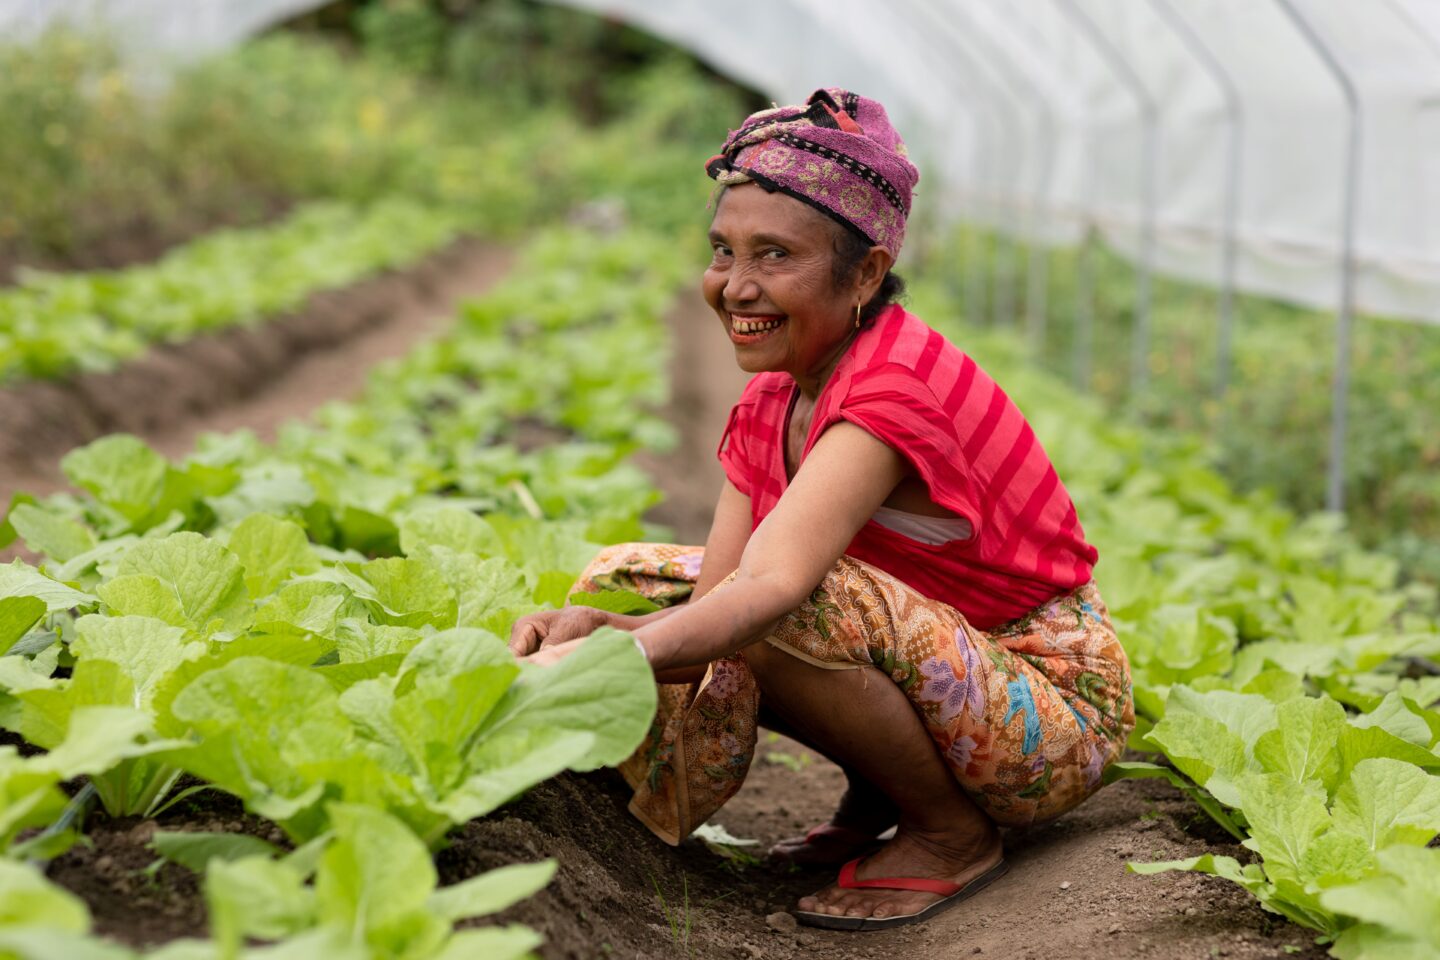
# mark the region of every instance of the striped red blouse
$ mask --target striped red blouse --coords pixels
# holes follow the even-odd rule
[[[925,595],[956,607],[977,629],[993,628],[1089,581],[1098,553],[1085,540],[1075,507],[1025,417],[996,383],[967,355],[898,304],[887,309],[850,346],[818,398],[804,451],[808,453],[824,430],[841,419],[855,423],[903,455],[927,484],[933,502],[970,521],[971,538],[938,545],[919,542],[870,520],[856,536],[845,553],[896,576]],[[765,372],[753,377],[732,411],[718,454],[730,481],[751,499],[753,530],[777,504],[787,485],[784,461],[785,426],[796,384],[787,373]]]

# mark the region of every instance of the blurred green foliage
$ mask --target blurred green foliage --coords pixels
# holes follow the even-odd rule
[[[662,40],[612,18],[532,0],[368,0],[359,4],[346,22],[366,52],[374,58],[445,83],[448,88],[493,99],[512,109],[532,109],[560,102],[572,105],[587,122],[606,121],[629,111],[638,97],[656,92],[645,79],[658,64],[682,65],[687,72],[703,71],[696,62]],[[712,99],[689,97],[691,109],[700,109],[702,122],[733,102],[738,89],[730,82],[704,72],[720,95]],[[738,116],[721,112],[722,122],[736,123]]]
[[[0,46],[0,221],[0,273],[7,261],[92,264],[116,258],[92,255],[95,250],[137,233],[159,247],[217,224],[251,224],[298,200],[334,198],[362,203],[397,194],[480,212],[489,227],[512,235],[585,199],[656,178],[665,184],[704,183],[697,160],[749,106],[740,88],[718,82],[698,64],[644,34],[589,14],[515,0],[437,5],[406,0],[359,5],[343,19],[360,43],[358,52],[341,37],[282,31],[191,67],[164,85],[136,77],[107,40],[58,31],[29,46]],[[599,121],[631,128],[607,138],[596,160],[566,156],[566,147]],[[672,187],[659,184],[633,216],[673,215]],[[561,168],[577,163],[596,172],[589,180],[569,181]]]
[[[1298,512],[1324,509],[1335,348],[1335,314],[1259,296],[1236,296],[1232,368],[1224,400],[1217,398],[1218,291],[1198,284],[1157,276],[1154,285],[1148,389],[1136,396],[1130,380],[1136,285],[1133,264],[1098,245],[1093,252],[1094,326],[1091,370],[1086,387],[1116,411],[1130,412],[1146,423],[1208,437],[1216,465],[1242,490],[1270,489]],[[1361,542],[1397,556],[1406,576],[1440,583],[1440,375],[1440,327],[1367,315],[1355,325],[1346,473],[1347,519]],[[955,284],[964,285],[971,256],[987,281],[980,324],[1025,327],[1025,248],[1013,252],[1015,316],[1001,321],[993,311],[1006,260],[996,236],[964,230],[929,253],[926,269],[943,269]],[[1081,289],[1081,256],[1076,249],[1053,249],[1048,256],[1047,324],[1037,357],[1048,368],[1075,380],[1076,302]]]

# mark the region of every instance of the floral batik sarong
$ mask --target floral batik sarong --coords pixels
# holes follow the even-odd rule
[[[955,608],[921,595],[890,574],[843,556],[803,605],[782,620],[766,642],[825,669],[879,668],[907,695],[957,782],[997,824],[1020,827],[1052,819],[1077,805],[1099,788],[1104,768],[1119,756],[1134,722],[1128,663],[1093,582],[1052,600],[1023,617],[986,632],[973,628]],[[660,685],[658,714],[644,744],[620,768],[635,793],[629,809],[657,835],[675,845],[722,806],[742,785],[754,753],[760,693],[742,654],[713,662],[700,683]],[[685,601],[698,577],[704,548],[630,542],[606,548],[590,563],[573,590],[631,589],[664,605]]]

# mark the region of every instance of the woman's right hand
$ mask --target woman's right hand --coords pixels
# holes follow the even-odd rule
[[[611,623],[611,615],[597,608],[578,605],[534,613],[521,618],[513,625],[508,646],[515,656],[524,657],[543,649],[587,636],[600,627]]]

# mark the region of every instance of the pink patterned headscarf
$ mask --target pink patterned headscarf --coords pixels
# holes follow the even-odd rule
[[[731,132],[720,154],[706,162],[707,174],[725,186],[754,181],[770,190],[778,190],[811,205],[897,257],[902,246],[913,190],[920,174],[907,158],[905,145],[892,126],[882,104],[836,87],[815,91],[803,106],[777,107],[750,115],[739,130]]]

